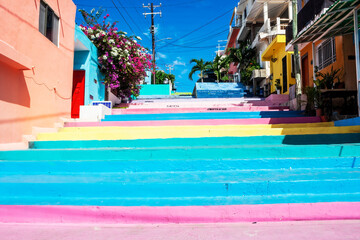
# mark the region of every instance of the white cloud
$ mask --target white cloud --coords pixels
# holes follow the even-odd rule
[[[182,62],[178,60],[175,60],[173,63],[173,65],[178,65],[185,66],[186,65],[185,62]]]
[[[159,52],[156,53],[156,58],[157,60],[161,59],[165,59],[168,57],[166,55]]]
[[[181,72],[181,76],[182,75],[186,74],[188,70],[186,69],[185,69]]]

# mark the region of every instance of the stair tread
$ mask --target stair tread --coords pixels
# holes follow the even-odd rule
[[[50,172],[45,170],[44,172],[8,172],[4,173],[0,172],[0,184],[3,183],[110,183],[133,184],[144,184],[157,183],[176,184],[191,183],[196,184],[219,183],[240,183],[271,182],[324,181],[336,181],[356,179],[360,179],[360,169],[339,168],[337,169],[291,169],[277,170],[237,170],[215,171],[175,171],[167,172],[165,171],[159,172],[79,172],[75,173],[70,171],[66,172]]]

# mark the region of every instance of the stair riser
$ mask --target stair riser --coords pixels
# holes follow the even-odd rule
[[[254,182],[240,182],[226,183],[226,181],[217,183],[196,182],[182,183],[167,182],[163,183],[155,182],[146,183],[118,182],[107,182],[106,180],[95,182],[87,182],[84,177],[81,182],[66,182],[67,180],[63,178],[64,183],[47,183],[39,182],[31,183],[31,181],[24,183],[8,183],[4,182],[0,183],[0,196],[5,197],[21,197],[20,202],[23,197],[29,197],[60,198],[65,197],[82,198],[93,198],[98,201],[102,198],[141,198],[146,201],[146,198],[169,198],[176,197],[180,198],[189,197],[214,197],[259,196],[263,196],[281,194],[314,194],[337,193],[360,193],[360,179],[346,179],[345,176],[341,179],[337,180],[313,180],[273,181],[269,180]],[[4,202],[0,204],[9,204]],[[19,205],[24,203],[15,203]],[[50,204],[56,204],[55,202]]]
[[[276,111],[283,110],[287,110],[290,108],[286,107],[277,107],[261,106],[255,107],[257,106],[245,106],[243,107],[216,107],[200,108],[196,107],[190,108],[170,108],[172,107],[166,108],[157,108],[135,109],[113,109],[112,112],[113,115],[120,114],[149,114],[170,113],[188,113],[211,112],[248,112],[265,111],[269,111],[271,110]]]
[[[97,206],[20,206],[0,205],[0,222],[7,223],[44,223],[48,224],[55,223],[82,224],[87,223],[106,224],[133,223],[131,224],[144,223],[206,223],[235,222],[290,221],[352,219],[360,219],[360,202],[323,202],[325,203],[285,204],[234,205],[228,206],[198,206],[164,207],[119,207]]]
[[[99,149],[77,150],[46,150],[38,151],[34,150],[24,151],[14,151],[0,152],[0,160],[222,160],[258,159],[289,158],[298,158],[339,157],[359,157],[360,153],[360,145],[310,145],[305,148],[301,145],[297,146],[263,146],[261,151],[258,150],[258,146],[247,146],[232,148],[197,148],[155,149],[115,149],[109,150]]]
[[[49,173],[53,174],[58,173],[83,173],[100,172],[104,173],[115,172],[119,173],[130,172],[139,172],[190,171],[217,171],[238,170],[279,169],[289,169],[306,168],[310,169],[333,168],[360,168],[360,158],[351,157],[347,158],[334,157],[336,158],[312,158],[290,159],[260,159],[238,160],[148,160],[117,160],[113,161],[95,160],[91,161],[81,160],[75,160],[71,161],[65,160],[60,161],[34,160],[0,161],[0,174],[16,174]]]
[[[83,184],[8,184],[4,183],[0,184],[0,205],[73,205],[84,206],[88,205],[99,206],[167,206],[222,205],[255,204],[296,203],[321,202],[360,201],[360,191],[359,186],[360,180],[354,179],[352,180],[324,181],[288,182],[237,183],[225,184],[220,183],[214,184],[153,184],[149,185],[104,183],[100,184],[87,183]]]
[[[193,120],[176,120],[154,121],[125,121],[119,122],[115,121],[97,122],[65,122],[64,127],[95,127],[118,126],[128,127],[139,126],[182,126],[195,125],[199,126],[204,125],[244,125],[267,124],[284,124],[307,123],[315,123],[320,122],[320,117],[293,117],[289,118],[266,118],[244,119],[221,119]]]
[[[37,141],[29,143],[29,147],[33,149],[59,149],[72,148],[70,149],[79,148],[136,148],[143,147],[141,148],[174,147],[191,147],[214,146],[222,146],[227,147],[243,145],[279,145],[283,144],[288,145],[304,145],[327,144],[360,143],[360,134],[353,133],[355,134],[334,134],[312,135],[270,136],[242,137],[222,137],[214,139],[215,138],[189,138],[185,139],[181,138],[161,139],[150,139],[128,140],[107,140],[99,141],[95,140],[85,141]]]
[[[137,114],[115,115],[107,115],[103,121],[134,121],[163,120],[180,120],[203,119],[237,119],[260,118],[273,118],[296,117],[303,117],[302,112],[285,111],[281,112],[273,111],[266,111],[262,112],[232,112],[226,113],[228,112],[208,113],[180,113],[158,114]]]
[[[331,134],[360,133],[360,126],[352,127],[318,127],[296,128],[250,128],[231,126],[216,126],[210,127],[206,126],[200,127],[193,126],[173,127],[141,127],[125,128],[91,129],[81,128],[69,130],[65,130],[57,133],[45,133],[37,135],[37,140],[47,141],[62,140],[110,140],[133,139],[145,139],[162,138],[166,139],[173,138],[191,138],[214,137],[235,137],[258,136],[300,135]]]

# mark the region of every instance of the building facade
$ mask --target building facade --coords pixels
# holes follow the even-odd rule
[[[103,101],[105,98],[105,85],[103,81],[103,74],[100,72],[98,58],[98,52],[96,47],[82,31],[77,25],[75,29],[74,66],[74,77],[73,81],[72,102],[72,117],[79,118],[79,109],[81,105],[90,105],[94,101]]]
[[[4,34],[0,34],[0,107],[1,111],[0,120],[0,143],[15,142],[22,142],[22,134],[32,134],[32,126],[45,127],[53,127],[53,123],[60,117],[70,117],[72,92],[72,85],[74,50],[74,40],[76,7],[71,0],[47,0],[21,1],[21,5],[18,1],[0,0],[0,31]]]
[[[285,35],[287,26],[292,19],[292,7],[290,0],[280,0],[282,1],[274,0],[265,1],[257,0],[240,0],[236,9],[236,26],[239,30],[237,37],[237,42],[246,42],[252,48],[256,48],[256,60],[260,67],[260,69],[253,70],[251,81],[250,85],[253,87],[253,91],[255,95],[266,96],[272,93],[274,83],[271,77],[271,62],[262,58],[263,53],[267,50],[268,47],[278,35]]]

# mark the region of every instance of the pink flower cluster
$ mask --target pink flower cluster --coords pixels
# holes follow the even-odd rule
[[[140,81],[143,80],[146,75],[146,71],[152,68],[151,56],[135,39],[142,40],[138,37],[128,37],[125,32],[119,31],[117,27],[115,27],[116,23],[110,24],[105,22],[109,15],[108,13],[104,18],[103,24],[96,24],[93,26],[80,26],[82,30],[98,49],[98,59],[101,66],[101,70],[105,77],[105,83],[113,89],[118,89],[119,97],[125,97],[138,96],[140,88]]]

